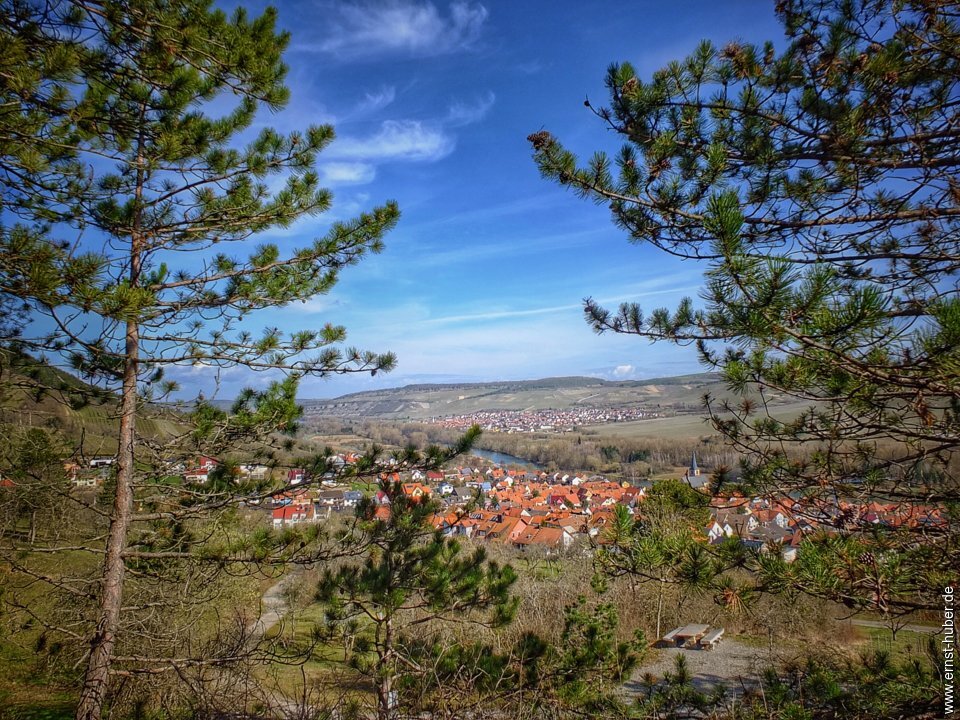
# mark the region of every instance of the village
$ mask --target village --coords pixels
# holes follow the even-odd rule
[[[539,432],[550,433],[571,432],[580,427],[661,417],[660,413],[635,407],[581,407],[562,410],[556,409],[521,410],[487,410],[464,414],[433,417],[427,421],[432,424],[447,428],[462,430],[477,424],[484,430],[509,433],[526,433]]]
[[[551,472],[490,464],[483,466],[464,465],[443,470],[388,471],[379,474],[381,489],[366,491],[338,483],[336,473],[329,472],[317,482],[303,468],[286,470],[286,488],[257,506],[275,529],[301,524],[323,522],[335,514],[353,510],[366,494],[372,497],[378,517],[389,518],[390,496],[381,488],[384,482],[398,484],[404,495],[414,499],[438,499],[441,509],[432,518],[433,526],[445,535],[508,546],[520,552],[533,551],[548,555],[587,551],[605,542],[604,529],[613,520],[615,507],[623,506],[631,515],[641,517],[651,482],[632,484],[583,473]],[[946,524],[941,510],[933,506],[902,506],[877,502],[825,502],[715,494],[709,501],[709,521],[695,532],[705,544],[719,544],[733,537],[750,550],[779,553],[787,563],[794,561],[800,541],[817,533],[835,533],[838,527],[932,528]],[[694,455],[678,480],[704,493],[709,493],[706,478]],[[183,476],[184,483],[203,484],[218,464],[215,459],[202,457]],[[243,478],[262,479],[270,471],[264,466],[241,466],[237,471]],[[342,468],[357,462],[356,454],[346,453],[333,456],[330,466]]]

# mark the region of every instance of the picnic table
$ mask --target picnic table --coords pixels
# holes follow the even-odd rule
[[[683,629],[681,626],[672,630],[668,633],[661,639],[661,643],[668,646],[676,644],[676,636],[679,631]]]
[[[709,626],[705,624],[688,624],[679,630],[674,637],[678,644],[686,646],[696,644],[699,639],[705,635],[709,629]]]
[[[718,628],[703,637],[699,642],[702,648],[709,650],[714,648],[722,638],[725,632],[724,628]]]

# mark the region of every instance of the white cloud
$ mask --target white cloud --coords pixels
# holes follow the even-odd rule
[[[332,309],[342,307],[344,303],[340,300],[331,298],[329,296],[319,295],[302,302],[292,302],[283,309],[296,315],[312,315],[329,313]]]
[[[373,181],[376,175],[376,168],[370,164],[359,162],[331,162],[319,165],[322,184],[331,186],[367,184]]]
[[[441,159],[454,150],[455,139],[439,128],[429,126],[418,120],[387,120],[382,123],[379,130],[374,135],[364,138],[348,136],[336,139],[326,152],[326,157],[374,161],[433,161]]]
[[[473,103],[456,102],[449,107],[446,123],[456,127],[472,124],[477,122],[485,117],[495,102],[495,94],[489,90],[483,97],[479,98]]]
[[[317,44],[298,48],[324,52],[346,58],[369,56],[387,52],[407,53],[416,56],[428,56],[446,54],[470,48],[479,37],[489,12],[482,4],[460,1],[451,3],[447,16],[443,14],[434,3],[414,0],[390,0],[380,3],[360,2],[338,5],[332,11],[334,15],[328,36]]]
[[[358,103],[351,114],[351,117],[373,113],[384,108],[393,103],[396,98],[396,89],[392,86],[386,86],[375,92],[366,92],[363,99]]]
[[[636,368],[632,365],[626,364],[624,365],[619,365],[614,368],[612,372],[612,376],[619,379],[630,378],[634,377],[636,373]]]

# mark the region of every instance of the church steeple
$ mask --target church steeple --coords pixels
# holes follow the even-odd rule
[[[700,469],[697,462],[695,451],[692,455],[690,466],[687,474],[691,477],[699,477],[701,473]]]

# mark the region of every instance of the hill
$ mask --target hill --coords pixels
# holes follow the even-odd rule
[[[91,385],[71,374],[26,354],[4,350],[0,368],[0,423],[41,427],[59,431],[73,443],[82,443],[85,455],[112,455],[117,451],[118,399],[112,392]],[[138,420],[138,431],[149,439],[161,441],[182,432],[182,426],[168,413],[163,413],[157,408],[148,408]]]
[[[697,374],[637,381],[610,381],[587,377],[563,377],[532,380],[453,384],[424,384],[350,394],[329,400],[302,400],[306,416],[361,417],[416,420],[439,416],[467,414],[479,411],[556,409],[561,410],[577,407],[633,407],[674,412],[700,412],[703,393],[725,394],[725,387],[717,374]]]

